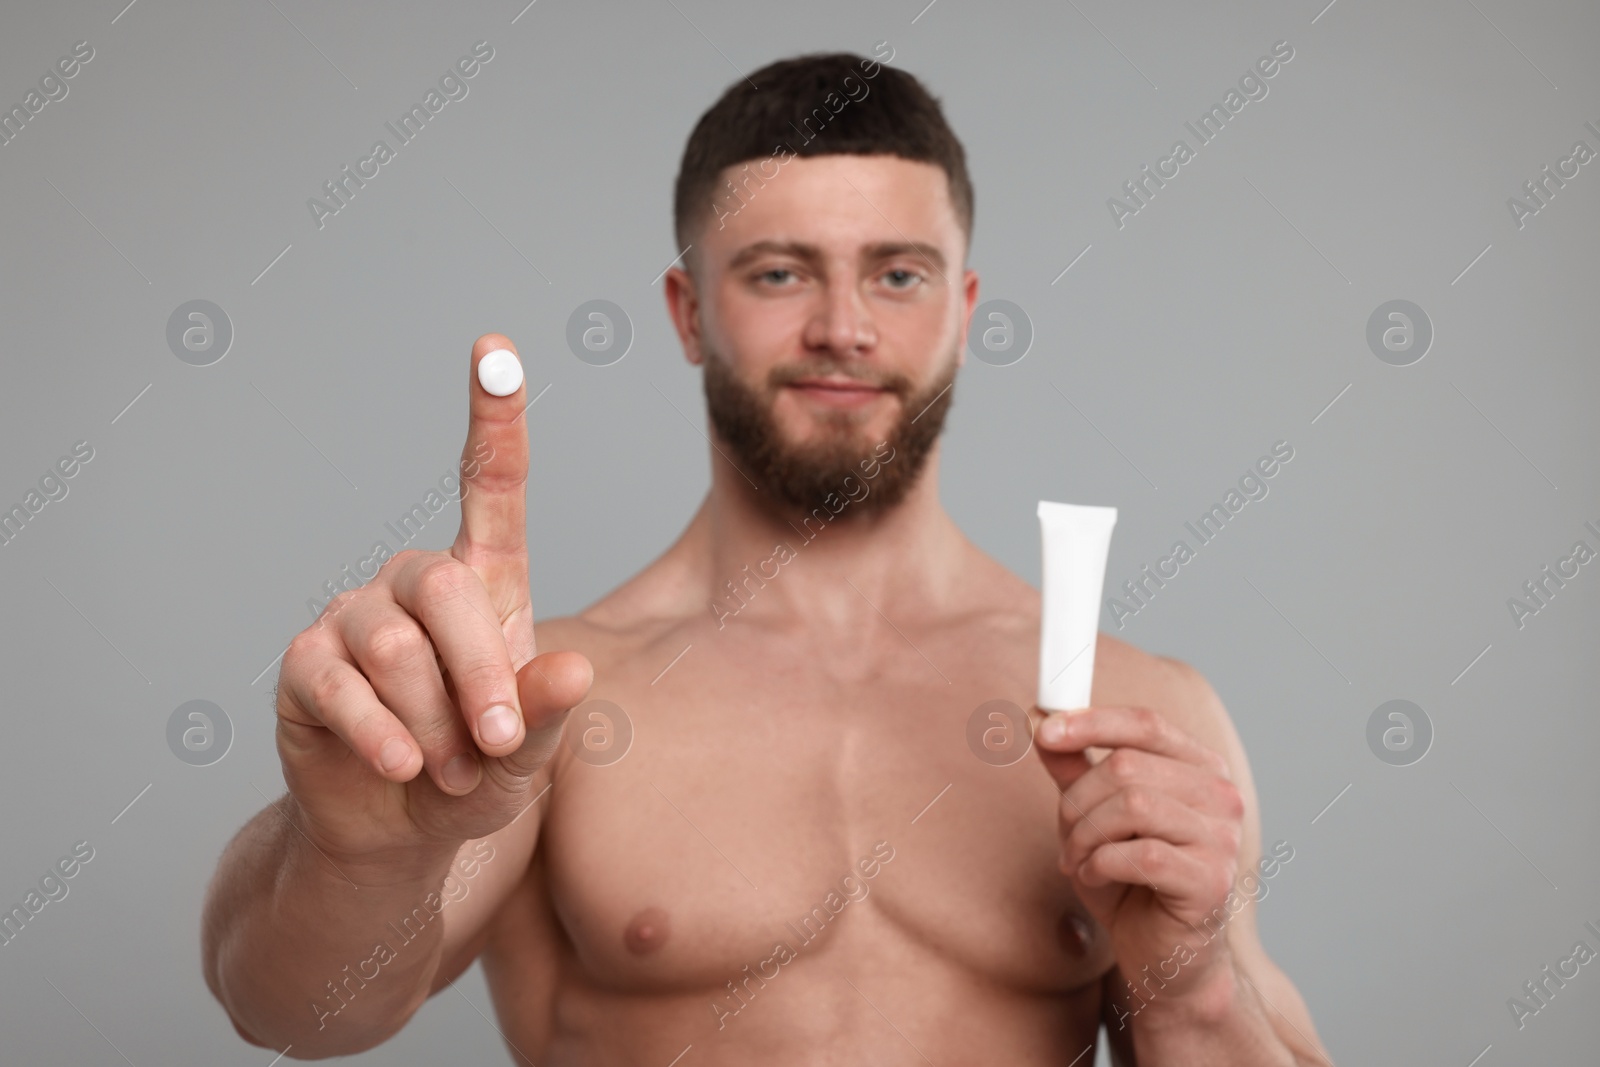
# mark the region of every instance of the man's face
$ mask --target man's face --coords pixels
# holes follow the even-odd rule
[[[953,396],[953,377],[964,360],[964,335],[977,293],[976,273],[962,270],[966,244],[941,167],[890,156],[836,155],[788,159],[763,186],[751,180],[742,205],[729,194],[721,201],[722,220],[710,216],[694,249],[699,284],[677,269],[667,283],[670,302],[691,362],[703,362],[709,416],[735,464],[777,502],[808,512],[832,492],[845,498],[862,483],[862,465],[885,440],[895,453],[869,483],[871,492],[852,510],[858,515],[891,506],[906,495],[934,445]]]

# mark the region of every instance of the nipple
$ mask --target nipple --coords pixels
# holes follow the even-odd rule
[[[634,955],[646,955],[658,950],[665,944],[670,932],[668,914],[660,907],[649,907],[635,915],[626,928],[623,937],[625,947]]]
[[[1087,953],[1093,941],[1094,933],[1091,925],[1075,912],[1068,910],[1057,923],[1057,938],[1062,948],[1069,954],[1075,956],[1083,956]]]

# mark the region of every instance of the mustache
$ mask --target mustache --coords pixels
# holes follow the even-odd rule
[[[789,385],[802,379],[816,377],[843,377],[902,396],[908,395],[912,387],[911,379],[902,373],[894,372],[875,374],[866,369],[833,361],[826,361],[818,363],[776,367],[768,375],[769,385],[775,390]]]

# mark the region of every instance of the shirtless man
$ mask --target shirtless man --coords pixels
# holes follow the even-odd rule
[[[534,621],[524,527],[527,387],[493,396],[477,376],[479,361],[513,342],[488,333],[473,344],[461,529],[448,552],[401,551],[361,590],[340,594],[285,654],[275,704],[287,795],[254,817],[224,852],[202,917],[205,979],[246,1041],[314,1059],[378,1046],[481,956],[507,1049],[517,1064],[1081,1064],[1104,1024],[1118,1064],[1244,1067],[1328,1063],[1301,997],[1258,944],[1253,899],[1293,849],[1264,852],[1246,754],[1216,694],[1191,667],[1100,637],[1090,711],[1046,716],[1035,709],[1041,595],[972,545],[938,501],[939,440],[979,283],[965,263],[972,215],[964,158],[937,105],[913,77],[858,56],[811,56],[776,64],[733,87],[694,130],[678,183],[678,237],[690,255],[665,276],[666,301],[689,362],[702,367],[712,432],[712,488],[679,539],[640,573],[576,616]],[[1037,752],[1013,761],[977,758],[966,737],[975,708],[1001,699],[1029,709]],[[803,147],[768,157],[834,85],[851,97]],[[716,202],[713,182],[759,157],[769,164],[740,200]]]

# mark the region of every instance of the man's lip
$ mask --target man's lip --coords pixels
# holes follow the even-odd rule
[[[854,379],[820,379],[812,378],[794,381],[789,384],[793,387],[823,389],[841,391],[869,391],[874,392],[883,391],[880,386]]]

